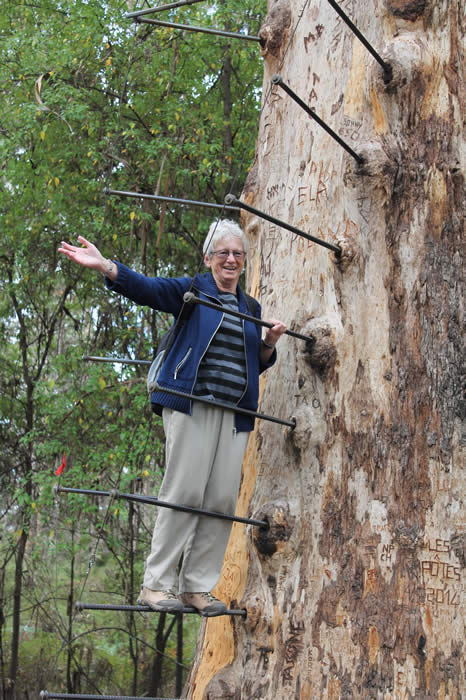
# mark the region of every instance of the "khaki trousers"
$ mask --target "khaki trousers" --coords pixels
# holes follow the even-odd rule
[[[163,420],[166,439],[166,469],[159,495],[160,499],[179,504],[192,506],[234,515],[240,482],[242,462],[249,434],[245,432],[237,433],[234,427],[234,412],[195,402],[191,416],[167,408],[163,408]],[[219,579],[232,522],[176,511],[164,508],[159,508],[152,541],[151,551],[146,561],[143,586],[153,590],[175,589],[181,592],[209,592]],[[183,559],[179,575],[177,571],[182,554]]]

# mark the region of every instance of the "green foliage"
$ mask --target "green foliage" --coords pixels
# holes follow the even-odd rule
[[[201,264],[200,249],[213,212],[195,207],[171,207],[146,201],[105,196],[104,188],[152,192],[184,198],[221,202],[228,191],[239,192],[253,158],[262,69],[257,44],[134,24],[124,17],[127,3],[43,0],[36,3],[7,3],[0,15],[2,58],[0,65],[0,340],[3,349],[0,373],[0,487],[3,499],[0,520],[0,621],[5,618],[2,637],[2,680],[15,676],[18,693],[38,692],[37,684],[70,691],[150,693],[150,669],[153,662],[157,615],[148,620],[123,613],[73,617],[69,602],[83,594],[86,600],[135,602],[155,513],[120,500],[54,494],[55,470],[66,453],[67,467],[59,482],[69,487],[157,493],[163,473],[163,433],[160,420],[151,414],[145,390],[145,371],[139,367],[83,362],[83,354],[150,358],[158,338],[172,319],[109,294],[94,273],[78,268],[56,253],[61,240],[75,241],[78,233],[95,242],[105,255],[121,260],[147,274],[181,275],[195,273]],[[165,13],[163,19],[257,34],[266,2],[225,0],[216,6],[203,3]],[[189,616],[184,622],[188,664],[197,633],[198,621]],[[172,693],[174,663],[164,659],[165,693]],[[174,656],[174,634],[170,635],[164,653]],[[21,594],[21,623],[15,613],[15,595]],[[17,660],[13,631],[20,631]]]

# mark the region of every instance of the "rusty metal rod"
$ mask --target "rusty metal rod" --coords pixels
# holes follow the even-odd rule
[[[82,356],[81,361],[90,361],[106,363],[119,363],[133,365],[149,365],[153,362],[149,360],[144,360],[125,358],[99,357],[101,356]]]
[[[115,489],[109,491],[103,490],[98,490],[84,489],[69,487],[64,487],[58,484],[54,488],[55,493],[74,493],[84,495],[88,495],[117,498],[167,508],[172,510],[194,514],[256,526],[265,529],[269,528],[269,522],[255,519],[250,519],[239,516],[230,515],[215,511],[211,511],[186,505],[177,504],[160,500],[155,497],[137,494],[123,493]]]
[[[91,610],[114,610],[123,611],[146,612],[158,612],[145,605],[128,605],[106,604],[89,604],[79,601],[75,603],[75,609],[80,610],[90,609]],[[230,609],[222,613],[213,615],[205,616],[208,617],[215,617],[223,615],[234,616],[247,617],[247,611],[242,609]],[[185,606],[182,611],[175,611],[173,614],[180,612],[187,614],[199,613],[196,608],[189,606]]]
[[[154,200],[166,202],[174,204],[179,204],[204,207],[208,208],[225,209],[238,211],[238,207],[230,206],[225,206],[225,204],[220,204],[201,201],[191,200],[165,196],[137,192],[116,190],[105,188],[102,192],[107,195],[115,195],[119,196]]]
[[[327,0],[330,4],[365,47],[382,67],[384,72],[384,81],[387,85],[391,80],[393,76],[393,70],[391,65],[382,59],[380,55],[372,46],[369,42],[346,14],[335,0]]]
[[[210,308],[217,309],[223,313],[237,317],[268,328],[272,328],[273,324],[271,323],[247,314],[227,308],[225,308],[218,304],[201,299],[192,292],[185,292],[183,299],[186,304],[196,303]],[[314,344],[315,340],[313,337],[303,335],[294,331],[286,330],[285,334]]]
[[[314,111],[314,110],[307,105],[283,80],[280,75],[277,74],[272,77],[272,83],[279,86],[300,106],[336,141],[361,165],[364,161],[363,157],[358,154],[325,123]]]
[[[226,402],[214,401],[204,397],[177,391],[157,385],[155,391],[160,391],[191,400],[195,400],[212,406],[213,405],[225,409],[231,410],[237,413],[250,416],[288,426],[294,429],[296,426],[296,420],[288,421],[240,407]],[[83,356],[82,360],[87,360],[101,362],[117,362],[133,364],[152,364],[152,361],[136,360],[127,360],[124,358],[107,358],[101,357]],[[310,337],[305,340],[313,342]]]
[[[250,416],[284,425],[294,429],[296,426],[296,419],[294,418],[290,421],[289,421],[253,411],[248,409],[241,408],[236,405],[223,402],[217,400],[213,401],[210,399],[204,397],[186,393],[160,386],[157,384],[154,392],[162,392],[183,398],[198,401],[213,406],[233,411],[240,414]]]
[[[125,18],[131,18],[138,17],[149,14],[156,13],[166,10],[184,6],[194,4],[206,0],[178,0],[178,1],[171,3],[141,10],[136,11],[125,14]]]
[[[50,692],[46,690],[42,690],[39,697],[43,700],[61,699],[68,700],[66,699],[85,700],[141,700],[141,696],[127,696],[105,695],[78,694],[58,693]],[[176,698],[144,697],[143,700],[180,700]]]
[[[239,207],[271,222],[313,242],[321,246],[331,250],[339,257],[342,251],[340,247],[322,240],[310,234],[306,233],[295,227],[272,216],[254,208],[238,199],[232,193],[225,196],[225,201],[229,204],[235,203]]]
[[[175,23],[165,21],[135,17],[134,21],[138,23],[144,23],[162,27],[166,27],[174,29],[203,33],[236,39],[259,42],[260,38],[259,36],[249,35],[222,30],[215,28],[206,28],[198,26]]]

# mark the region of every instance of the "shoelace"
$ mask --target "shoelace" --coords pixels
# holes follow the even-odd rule
[[[220,602],[212,593],[208,592],[201,592],[203,593],[199,594],[201,597],[209,603],[216,603]]]
[[[167,599],[174,600],[174,599],[178,600],[178,598],[176,594],[173,590],[168,590],[163,592],[166,598]]]

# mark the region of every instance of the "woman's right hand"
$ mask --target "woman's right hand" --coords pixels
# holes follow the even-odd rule
[[[74,262],[88,268],[97,270],[103,274],[105,274],[109,271],[110,261],[104,258],[96,246],[81,236],[78,236],[78,241],[81,243],[82,247],[75,246],[62,241],[61,246],[58,251],[66,256]]]

